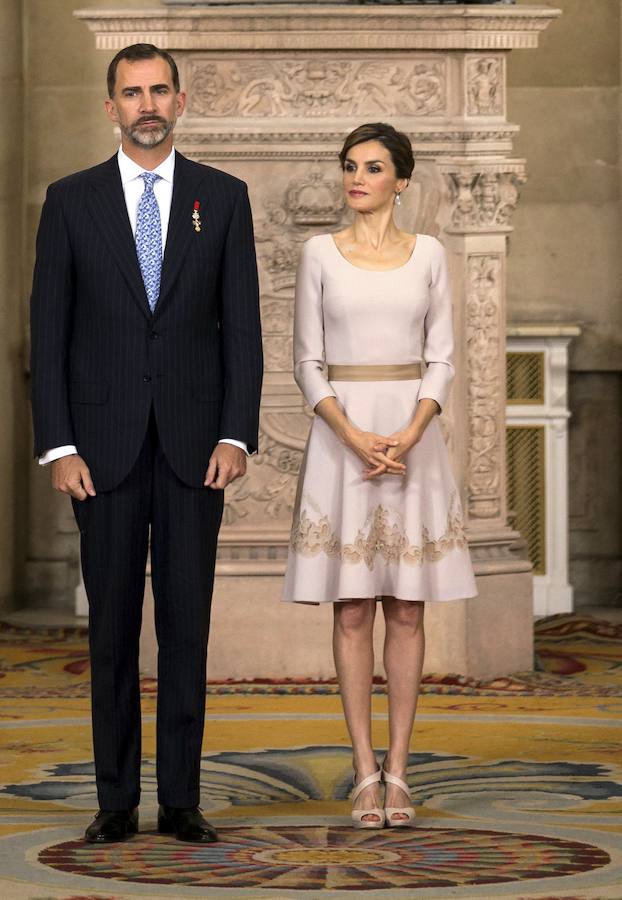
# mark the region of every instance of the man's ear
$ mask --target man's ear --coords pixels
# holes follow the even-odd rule
[[[118,114],[116,109],[116,105],[112,99],[106,98],[105,102],[104,100],[105,111],[109,119],[113,122],[118,123]]]

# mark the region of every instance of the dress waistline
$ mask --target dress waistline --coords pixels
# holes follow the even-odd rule
[[[410,364],[382,365],[328,365],[328,381],[359,381],[363,382],[380,381],[415,380],[421,378],[421,364],[417,363]]]

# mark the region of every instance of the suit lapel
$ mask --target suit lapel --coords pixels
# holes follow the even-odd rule
[[[98,168],[92,179],[93,189],[90,194],[88,203],[93,220],[102,233],[110,249],[130,288],[132,295],[145,315],[151,320],[151,314],[137,257],[135,243],[130,224],[116,155]]]
[[[172,200],[162,271],[159,298],[155,312],[156,316],[169,300],[172,288],[180,271],[191,242],[195,235],[192,218],[194,202],[197,198],[197,189],[204,176],[198,167],[192,166],[186,158],[176,152]]]

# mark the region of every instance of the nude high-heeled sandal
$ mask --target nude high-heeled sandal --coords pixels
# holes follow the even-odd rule
[[[373,808],[371,809],[353,809],[351,815],[353,826],[358,829],[383,829],[385,822],[385,811],[381,808]],[[358,784],[355,783],[355,788],[351,797],[353,803],[364,790],[370,786],[381,781],[382,770],[378,769],[377,771],[366,777]],[[363,819],[367,816],[378,817],[370,820]]]
[[[385,805],[384,809],[386,817],[386,823],[388,827],[407,827],[413,824],[416,814],[415,810],[412,805],[404,807],[389,807]],[[407,783],[400,778],[391,774],[384,769],[386,759],[381,768],[381,772],[382,778],[385,784],[389,783],[398,787],[410,798],[410,789]],[[404,818],[392,818],[397,815],[404,816]]]

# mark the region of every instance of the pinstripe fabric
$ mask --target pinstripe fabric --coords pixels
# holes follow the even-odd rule
[[[81,555],[90,613],[90,644],[94,754],[99,805],[105,809],[127,809],[138,805],[140,790],[141,735],[138,654],[149,533],[151,524],[152,580],[158,648],[157,773],[159,802],[172,806],[192,806],[199,803],[199,775],[205,704],[206,659],[217,536],[222,513],[224,491],[190,488],[176,477],[162,452],[153,415],[147,435],[132,471],[116,489],[73,504],[81,535]]]
[[[201,487],[209,458],[219,438],[235,438],[256,450],[262,366],[257,274],[250,209],[245,184],[228,175],[177,156],[158,302],[153,314],[149,308],[123,194],[116,155],[106,163],[51,185],[40,220],[31,307],[33,413],[36,455],[55,447],[73,443],[89,465],[98,496],[73,505],[81,533],[82,562],[89,605],[93,728],[98,794],[102,809],[124,809],[138,804],[140,755],[140,707],[138,687],[138,643],[149,533],[159,655],[157,758],[159,801],[174,807],[198,804],[200,755],[205,703],[205,663],[217,539],[224,493]],[[192,218],[195,201],[199,201],[202,229],[196,232]]]
[[[200,486],[214,445],[221,436],[247,442],[251,451],[257,448],[258,414],[262,366],[257,275],[250,209],[244,183],[230,176],[177,155],[169,229],[163,263],[159,302],[153,315],[149,309],[123,195],[116,156],[103,164],[50,185],[41,218],[31,304],[33,412],[36,456],[53,447],[74,443],[89,465],[97,491],[113,489],[128,474],[141,448],[152,403],[164,449],[173,470],[188,485]],[[195,200],[200,201],[201,231],[195,232],[191,217]]]

